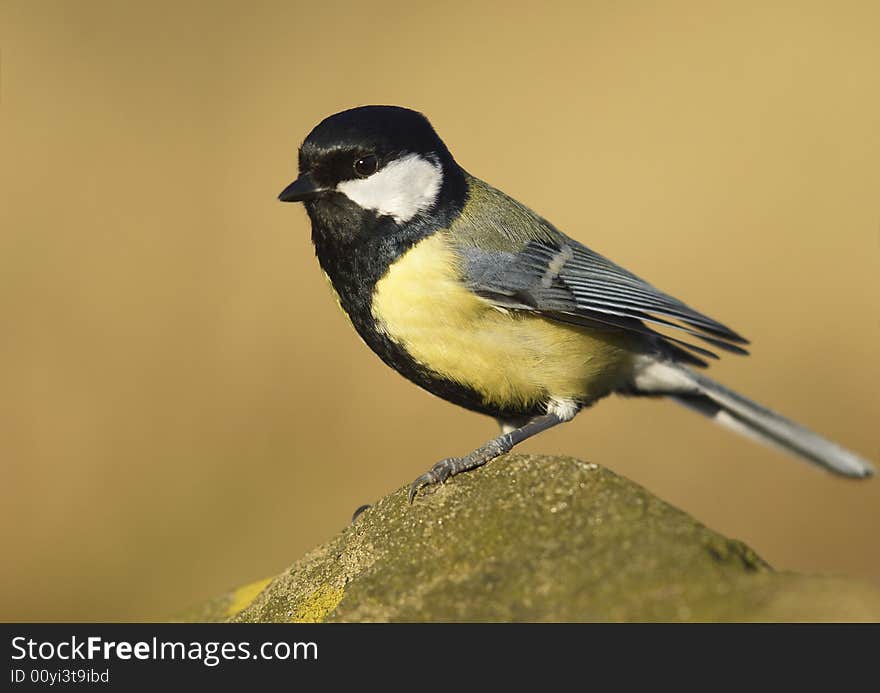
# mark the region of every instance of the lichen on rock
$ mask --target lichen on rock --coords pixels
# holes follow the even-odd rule
[[[634,483],[602,467],[566,457],[509,455],[438,487],[427,489],[410,506],[404,487],[378,501],[330,541],[305,556],[245,603],[224,597],[188,614],[189,620],[229,620],[249,622],[380,621],[695,621],[880,620],[880,589],[866,582],[775,571],[745,544],[721,536]]]

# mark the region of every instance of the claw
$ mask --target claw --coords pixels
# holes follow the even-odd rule
[[[369,504],[365,504],[358,507],[354,512],[351,519],[350,523],[353,524],[358,518],[362,513],[371,507]]]
[[[431,472],[427,472],[416,479],[411,485],[408,494],[408,500],[410,504],[412,504],[416,495],[421,488],[438,482]]]
[[[447,458],[437,463],[427,472],[418,477],[411,485],[408,494],[409,503],[411,504],[420,489],[426,486],[444,482],[451,476],[458,472],[457,465],[462,461],[458,458]]]
[[[527,423],[494,439],[462,458],[447,458],[437,463],[427,472],[419,477],[411,484],[408,494],[410,505],[420,489],[426,486],[444,482],[451,476],[477,468],[508,452],[517,444],[566,420],[553,412],[533,418]]]

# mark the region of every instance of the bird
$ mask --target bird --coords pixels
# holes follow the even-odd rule
[[[720,351],[744,355],[749,340],[570,237],[534,211],[462,168],[424,114],[401,106],[366,105],[328,115],[310,131],[298,150],[298,177],[279,194],[279,201],[304,203],[316,256],[340,307],[362,340],[390,367],[425,390],[460,407],[495,418],[502,432],[467,455],[439,460],[408,487],[410,504],[423,487],[447,482],[452,476],[482,466],[538,433],[572,420],[579,412],[611,394],[668,398],[736,432],[796,455],[841,476],[866,479],[875,471],[868,460],[723,386],[701,372]]]

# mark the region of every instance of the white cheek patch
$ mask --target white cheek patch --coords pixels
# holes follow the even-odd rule
[[[431,207],[436,200],[442,183],[442,168],[440,164],[426,159],[416,154],[409,154],[388,164],[383,168],[367,178],[349,180],[339,183],[336,189],[363,208],[373,210],[382,215],[392,216],[398,223],[409,221],[418,213]]]

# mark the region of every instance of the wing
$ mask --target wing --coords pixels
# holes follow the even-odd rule
[[[681,347],[708,357],[718,358],[712,351],[651,329],[646,323],[674,329],[700,339],[717,348],[740,354],[749,353],[737,344],[748,344],[747,340],[723,324],[704,315],[598,254],[553,229],[554,233],[537,240],[529,240],[518,251],[500,250],[487,251],[471,246],[463,248],[466,279],[473,291],[499,307],[537,312],[551,319],[585,326],[626,330],[659,339],[677,356],[697,365],[707,364]]]
[[[535,312],[554,320],[595,328],[626,330],[660,341],[668,352],[695,365],[708,365],[693,353],[717,359],[712,351],[655,330],[649,324],[672,329],[700,339],[717,348],[741,354],[748,353],[737,344],[748,344],[746,340],[728,327],[702,314],[567,236],[524,205],[475,177],[465,174],[468,182],[469,202],[448,231],[462,258],[465,278],[474,292],[500,307]]]

